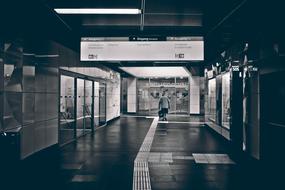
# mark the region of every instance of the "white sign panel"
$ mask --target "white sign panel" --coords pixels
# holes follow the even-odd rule
[[[81,61],[181,61],[200,61],[204,60],[204,41],[112,41],[81,41]]]

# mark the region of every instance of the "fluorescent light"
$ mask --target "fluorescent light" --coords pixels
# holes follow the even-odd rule
[[[50,55],[35,55],[35,57],[40,58],[50,58],[59,57],[59,55],[57,54],[53,54],[55,55],[52,54]]]
[[[84,8],[55,8],[54,10],[59,14],[140,14],[141,12],[141,10],[139,9],[106,9]]]
[[[142,78],[147,77],[145,78],[153,77],[158,78],[162,77],[164,78],[169,77],[167,78],[174,77],[189,77],[189,73],[187,71],[184,67],[119,67],[119,68],[128,73],[136,77]]]
[[[23,55],[26,56],[33,56],[37,58],[50,58],[59,57],[59,55],[57,54],[43,54],[39,55],[32,53],[25,53],[24,51]]]

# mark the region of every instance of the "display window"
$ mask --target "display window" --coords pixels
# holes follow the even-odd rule
[[[228,129],[230,129],[230,73],[228,72],[222,75],[222,126]]]
[[[209,119],[214,122],[216,121],[216,80],[215,78],[208,80],[208,111]]]

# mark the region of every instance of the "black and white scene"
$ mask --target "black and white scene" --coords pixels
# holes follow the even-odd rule
[[[1,0],[0,5],[0,190],[202,190],[284,190],[285,152],[285,5],[280,1],[227,0],[14,0]]]

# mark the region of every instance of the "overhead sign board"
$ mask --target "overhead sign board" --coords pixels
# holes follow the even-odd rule
[[[204,61],[204,42],[202,37],[174,37],[158,38],[126,37],[128,38],[120,37],[115,38],[81,38],[81,61],[181,61]]]

